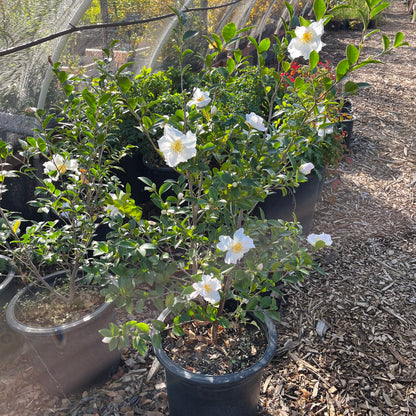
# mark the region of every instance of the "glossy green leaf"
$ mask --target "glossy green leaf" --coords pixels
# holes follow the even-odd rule
[[[123,93],[127,93],[130,90],[131,86],[131,80],[126,76],[120,76],[118,79],[118,83],[119,87]]]
[[[319,21],[324,15],[326,11],[326,5],[324,0],[315,0],[313,4],[313,8],[316,20]]]
[[[310,53],[309,57],[309,61],[310,69],[313,70],[318,65],[319,61],[319,53],[314,50]]]
[[[222,31],[222,36],[226,43],[228,43],[235,37],[237,30],[235,23],[231,22],[224,27]]]
[[[389,49],[390,43],[390,38],[389,40],[388,36],[383,34],[382,36],[383,42],[383,52],[384,52]]]
[[[379,14],[391,4],[388,3],[381,3],[375,7],[371,10],[370,15],[370,20]]]
[[[348,62],[350,65],[354,65],[358,60],[359,56],[359,52],[357,48],[354,45],[350,44],[349,44],[346,49],[346,54],[348,61]]]
[[[264,38],[260,43],[258,46],[258,53],[260,54],[264,54],[262,53],[267,52],[270,47],[271,43],[270,39],[268,38]]]
[[[404,37],[403,33],[401,32],[397,32],[395,35],[393,43],[393,46],[396,47],[400,46],[402,44]]]
[[[235,61],[233,60],[235,59],[229,58],[227,61],[227,70],[230,75],[234,72],[236,65]]]
[[[336,69],[336,80],[339,81],[347,74],[350,68],[350,65],[347,59],[344,59],[339,62]]]

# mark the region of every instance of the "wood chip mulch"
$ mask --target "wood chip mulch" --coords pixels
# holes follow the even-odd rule
[[[414,67],[416,48],[416,25],[412,25],[405,4],[398,0],[393,0],[379,29],[391,36],[400,29],[411,46],[397,50],[385,58],[386,64],[362,68],[353,79],[371,83],[372,87],[359,93],[353,100],[355,119],[351,150],[337,171],[328,173],[322,199],[317,206],[313,231],[330,233],[335,244],[323,252],[319,260],[326,276],[314,274],[301,285],[289,288],[278,325],[279,343],[277,354],[265,371],[259,406],[259,416],[321,415],[326,416],[348,415],[389,416],[416,415],[416,104],[416,74]],[[63,399],[49,396],[31,380],[32,371],[24,344],[8,362],[0,364],[0,414],[9,416],[82,415],[169,416],[163,372],[150,354],[145,359],[130,351],[125,351],[119,372],[106,384]],[[326,32],[320,60],[340,61],[347,42],[357,43],[361,33],[352,31]],[[378,33],[368,41],[365,51],[374,55],[380,48],[381,39]]]

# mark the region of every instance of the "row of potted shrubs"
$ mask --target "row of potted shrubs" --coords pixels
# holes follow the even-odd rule
[[[90,80],[73,76],[53,66],[65,97],[60,108],[52,112],[34,109],[32,113],[37,126],[35,136],[24,139],[18,155],[4,141],[0,142],[1,171],[0,202],[6,197],[8,181],[23,175],[36,182],[36,195],[30,203],[41,217],[31,221],[0,206],[2,251],[8,255],[18,274],[32,283],[23,304],[7,311],[7,321],[18,332],[36,336],[31,342],[35,362],[42,363],[40,373],[49,380],[47,385],[54,393],[66,393],[83,387],[78,368],[63,353],[74,354],[74,347],[90,341],[109,353],[104,369],[88,369],[87,364],[96,363],[98,353],[76,353],[86,358],[80,366],[90,373],[88,382],[111,370],[121,357],[115,351],[131,345],[144,355],[150,342],[159,351],[166,327],[177,337],[184,336],[185,323],[197,320],[211,322],[210,342],[217,342],[218,332],[252,319],[279,319],[277,299],[283,283],[296,283],[320,267],[314,260],[315,251],[333,243],[326,234],[305,236],[312,226],[310,217],[303,225],[275,213],[268,214],[265,203],[276,195],[298,194],[301,184],[313,184],[312,207],[321,189],[325,166],[336,166],[344,156],[345,146],[342,130],[344,97],[356,92],[359,86],[346,78],[351,72],[375,60],[360,59],[361,47],[348,46],[346,59],[333,70],[319,61],[324,24],[330,20],[324,0],[314,1],[315,22],[296,18],[290,5],[286,37],[257,41],[230,22],[220,33],[207,37],[212,49],[201,59],[203,70],[195,74],[185,61],[192,52],[186,43],[198,33],[187,29],[185,15],[177,11],[176,44],[179,67],[155,73],[146,68],[139,74],[130,73],[128,63],[115,72],[111,68],[111,50],[104,50],[105,58],[96,64],[100,75]],[[75,324],[65,322],[58,313],[62,306],[63,315],[81,314],[86,303],[94,309],[96,297],[90,290],[96,287],[111,307],[105,307],[108,323],[97,317],[98,328],[87,328],[96,318],[78,319],[85,331],[82,335],[69,335]],[[169,308],[171,321],[134,319],[116,326],[111,309],[117,306],[139,317],[150,304],[158,309]],[[250,64],[237,45],[244,36],[255,47],[257,65]],[[397,34],[391,46],[385,39],[382,54],[404,43]],[[245,409],[247,416],[255,411],[259,386]],[[34,325],[30,320],[46,299],[47,309]],[[276,56],[276,66],[267,68],[264,59],[271,50]],[[204,414],[222,414],[208,403],[204,403]],[[149,177],[152,170],[168,175],[159,181]],[[384,9],[377,3],[370,3],[368,15]],[[17,159],[22,168],[10,171],[9,160]],[[172,404],[170,413],[185,415],[183,408]],[[46,336],[52,335],[52,347],[45,347]],[[225,305],[230,299],[235,305],[230,312]],[[276,348],[276,340],[269,330],[269,340]],[[40,329],[45,316],[50,328]],[[34,295],[43,286],[44,296]],[[240,406],[233,414],[243,414]]]

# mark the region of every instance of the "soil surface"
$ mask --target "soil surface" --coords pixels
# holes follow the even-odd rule
[[[373,85],[353,98],[355,120],[350,153],[337,171],[328,173],[322,199],[317,206],[313,231],[329,233],[335,243],[323,252],[320,262],[327,275],[313,275],[301,285],[290,288],[277,325],[279,344],[276,355],[266,370],[261,389],[259,416],[320,415],[330,416],[343,415],[393,416],[416,415],[416,184],[416,74],[414,67],[416,48],[416,29],[402,1],[394,0],[379,28],[391,37],[397,31],[402,31],[411,46],[401,48],[385,58],[385,65],[364,67],[354,75],[354,80],[368,82]],[[163,371],[158,366],[151,353],[144,358],[129,350],[124,351],[123,362],[117,374],[105,384],[76,395],[63,398],[49,396],[41,387],[33,382],[32,369],[27,357],[27,347],[23,344],[0,367],[0,414],[9,416],[80,415],[136,415],[159,416],[169,415]],[[352,31],[326,32],[320,59],[336,62],[343,58],[346,43],[358,44],[361,33]],[[374,55],[381,49],[381,35],[376,34],[369,38],[365,51]]]

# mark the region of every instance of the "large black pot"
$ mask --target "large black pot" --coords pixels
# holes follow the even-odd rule
[[[74,322],[51,327],[40,327],[25,325],[17,320],[15,312],[19,301],[24,296],[32,296],[36,289],[34,285],[29,285],[17,294],[10,302],[6,311],[7,322],[11,329],[22,335],[30,347],[32,363],[40,383],[52,394],[64,395],[69,393],[81,391],[85,388],[105,380],[117,370],[120,359],[120,354],[119,350],[109,351],[108,345],[103,343],[98,330],[108,327],[109,323],[115,321],[114,306],[109,303],[105,303],[93,312]],[[62,277],[64,272],[58,272],[44,278],[52,285]]]
[[[324,169],[320,169],[318,173],[314,171],[309,174],[307,182],[301,182],[293,191],[289,190],[285,197],[279,189],[274,193],[267,196],[265,200],[256,206],[256,213],[258,216],[258,208],[262,209],[267,219],[282,219],[286,221],[293,221],[293,214],[295,214],[298,222],[302,225],[304,235],[308,234],[312,228],[316,202],[318,201],[322,193],[324,182]]]
[[[116,173],[123,185],[130,184],[132,198],[138,203],[148,202],[150,193],[144,189],[146,186],[142,181],[137,178],[142,177],[147,177],[159,187],[168,179],[177,179],[179,175],[174,169],[167,166],[155,166],[145,160],[141,153],[137,152],[123,158],[120,163],[121,170],[117,170]]]
[[[267,315],[264,323],[257,321],[259,325],[266,335],[268,340],[268,346],[262,358],[252,366],[239,372],[217,376],[193,373],[177,365],[170,359],[162,348],[154,347],[155,354],[165,370],[170,416],[255,416],[260,393],[261,380],[264,369],[273,357],[277,346],[277,336],[275,327],[271,319]],[[163,320],[168,316],[169,310],[165,310],[158,319]]]

